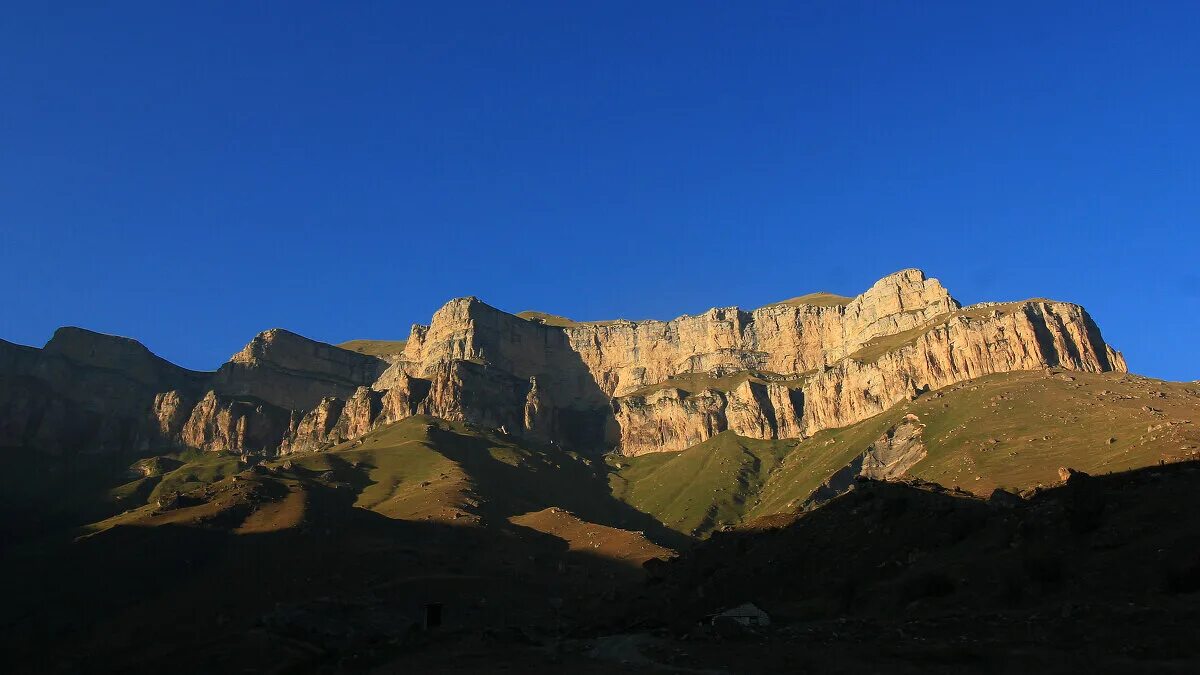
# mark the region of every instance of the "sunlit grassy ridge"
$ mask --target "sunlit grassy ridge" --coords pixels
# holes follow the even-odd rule
[[[963,488],[983,495],[998,486],[1027,487],[1055,482],[1057,467],[1066,466],[1093,473],[1119,471],[1184,457],[1200,448],[1200,431],[1193,422],[1200,411],[1200,387],[1115,373],[1095,374],[1065,372],[1048,378],[1038,373],[1017,373],[983,378],[947,389],[942,397],[925,397],[907,406],[925,422],[930,456],[914,468],[915,475],[944,484],[960,484]]]
[[[321,453],[294,455],[269,463],[290,475],[316,477],[323,481],[341,482],[356,492],[355,505],[393,518],[501,524],[524,514],[556,507],[570,511],[584,521],[640,532],[663,543],[678,542],[677,535],[610,494],[604,479],[604,464],[555,447],[530,443],[470,425],[418,415],[376,430],[359,440],[345,443]]]
[[[852,298],[831,293],[825,292],[815,292],[781,301],[773,304],[778,305],[829,307],[839,306],[843,306],[852,301]]]
[[[402,354],[408,341],[404,340],[379,340],[357,339],[344,342],[336,345],[341,348],[363,354],[379,357]]]
[[[381,428],[359,440],[341,444],[325,452],[296,454],[271,464],[301,475],[318,475],[333,481],[344,481],[356,490],[355,506],[377,511],[386,515],[399,518],[426,515],[439,507],[461,504],[464,476],[459,466],[434,447],[429,435],[435,420],[422,417],[413,417]]]
[[[931,392],[870,419],[842,429],[826,430],[804,440],[756,440],[725,432],[684,451],[597,460],[460,423],[419,416],[382,427],[362,438],[319,453],[301,453],[266,462],[266,469],[290,480],[307,480],[351,490],[354,505],[397,519],[506,523],[552,507],[565,509],[588,522],[652,533],[660,543],[667,540],[666,528],[688,536],[703,536],[720,527],[798,508],[814,489],[911,413],[922,426],[927,456],[909,472],[913,476],[987,496],[995,487],[1026,488],[1055,482],[1060,465],[1096,474],[1156,464],[1200,452],[1200,385],[1165,382],[1118,373],[1036,372],[996,374]],[[118,474],[108,490],[109,509],[150,507],[161,497],[198,490],[226,480],[248,468],[233,454],[191,451],[141,460],[133,467],[143,475]]]
[[[992,375],[927,394],[870,419],[845,428],[822,431],[803,441],[756,441],[725,433],[684,451],[611,460],[620,466],[610,480],[615,495],[680,531],[702,533],[718,525],[795,509],[828,477],[867,449],[875,440],[911,413],[919,418],[928,455],[910,471],[913,476],[986,495],[996,487],[1025,488],[1055,482],[1060,465],[1096,474],[1150,465],[1200,451],[1200,433],[1193,421],[1200,412],[1200,386],[1172,383],[1118,373],[1097,374],[1065,372],[1049,376],[1040,371]]]
[[[624,320],[623,319],[591,321],[578,321],[565,317],[532,310],[518,312],[515,316],[530,321],[550,326],[559,327],[600,326],[615,324]]]
[[[238,456],[227,453],[209,452],[211,453],[189,453],[182,458],[191,460],[161,476],[149,496],[149,501],[156,501],[159,497],[175,492],[184,493],[233,475],[241,470]]]
[[[748,501],[754,499],[782,458],[794,450],[798,440],[771,441],[745,438],[726,431],[696,446],[680,452],[650,454],[632,458],[612,457],[609,464],[615,469],[609,480],[614,496],[653,516],[669,527],[687,534],[703,534],[718,526],[739,522],[748,506]]]

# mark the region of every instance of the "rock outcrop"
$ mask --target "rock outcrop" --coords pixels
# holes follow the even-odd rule
[[[55,452],[179,446],[240,451],[293,452],[319,450],[361,436],[374,428],[418,413],[467,422],[590,453],[616,449],[628,455],[685,449],[727,429],[752,438],[795,438],[859,421],[927,391],[991,373],[1052,367],[1093,372],[1125,369],[1123,358],[1103,341],[1099,330],[1080,306],[1043,300],[961,307],[938,281],[914,269],[887,276],[856,298],[804,297],[750,311],[724,307],[668,321],[577,322],[533,313],[526,319],[492,308],[474,297],[452,300],[435,313],[429,325],[415,325],[402,352],[379,357],[335,347],[277,329],[260,334],[214,373],[199,373],[172,366],[133,340],[62,328],[42,350],[0,343],[0,444],[43,448]]]
[[[923,434],[924,426],[916,416],[910,414],[900,423],[890,428],[870,445],[867,450],[832,475],[806,498],[804,506],[808,507],[823,503],[847,491],[860,479],[881,480],[894,480],[902,477],[927,454]]]
[[[261,333],[217,371],[214,378],[214,390],[228,396],[252,396],[280,407],[301,410],[311,409],[328,396],[347,398],[361,386],[369,386],[378,379],[388,366],[387,362],[379,358],[350,351],[312,340],[281,329],[273,329]]]
[[[670,451],[686,449],[726,430],[751,438],[766,439],[800,437],[803,405],[803,391],[786,384],[767,382],[747,376],[727,388],[707,387],[693,393],[670,385],[651,388],[648,393],[637,393],[613,399],[614,412],[620,435],[619,444],[626,454],[641,454],[640,449],[653,448],[649,451]]]
[[[210,390],[194,407],[178,438],[183,445],[204,450],[271,453],[282,445],[291,428],[291,412],[265,403],[241,400],[221,396]]]
[[[750,370],[792,375],[815,371],[848,355],[876,337],[909,330],[960,307],[939,283],[917,270],[906,270],[880,280],[871,289],[844,305],[811,305],[783,303],[748,312],[735,308],[721,308],[668,321],[616,321],[546,325],[500,312],[473,298],[452,301],[436,313],[429,327],[414,326],[404,357],[424,369],[444,360],[482,360],[519,376],[544,375],[555,394],[567,394],[594,403],[599,393],[605,397],[622,396],[683,373],[731,373]],[[581,370],[591,377],[581,381]]]
[[[51,454],[82,453],[97,454],[149,448],[161,442],[160,423],[153,403],[159,394],[174,390],[179,397],[197,401],[207,374],[182,369],[158,357],[136,341],[69,327],[59,329],[42,350],[0,341],[0,447],[32,447]]]

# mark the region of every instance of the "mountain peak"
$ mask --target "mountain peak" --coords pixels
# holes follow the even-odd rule
[[[131,338],[102,333],[74,326],[65,326],[57,329],[43,348],[44,353],[58,355],[79,363],[91,366],[118,370],[129,369],[140,369],[149,366],[183,370],[154,354],[140,342]]]

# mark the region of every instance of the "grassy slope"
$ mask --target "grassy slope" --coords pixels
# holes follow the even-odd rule
[[[849,428],[822,432],[809,439],[764,440],[744,438],[730,432],[721,433],[706,442],[679,452],[655,453],[632,458],[616,457],[609,460],[615,471],[609,478],[614,496],[655,517],[669,527],[688,534],[702,536],[727,524],[735,524],[748,517],[779,512],[792,508],[830,475],[857,455],[886,428],[888,422],[882,416]]]
[[[719,526],[739,522],[749,500],[753,499],[781,458],[793,450],[798,442],[793,440],[771,441],[744,438],[725,431],[696,446],[680,452],[650,454],[632,458],[615,457],[608,460],[615,470],[609,477],[614,496],[657,519],[668,527],[684,533],[704,534]]]
[[[381,357],[401,354],[406,346],[407,340],[377,340],[357,339],[344,342],[336,345],[343,349],[363,354]]]
[[[356,492],[354,506],[373,510],[393,518],[415,518],[427,515],[452,518],[457,506],[462,503],[465,477],[461,468],[432,446],[429,434],[431,418],[415,417],[378,429],[359,441],[341,444],[325,452],[296,454],[270,464],[299,475],[318,475],[330,472],[330,480],[348,483]]]
[[[788,299],[774,304],[779,305],[790,305],[794,306],[801,305],[823,307],[843,306],[852,301],[852,298],[831,293],[825,292],[816,292]]]
[[[913,470],[920,477],[984,494],[997,487],[1026,487],[1056,482],[1058,466],[1067,466],[1092,473],[1113,472],[1179,458],[1200,447],[1200,430],[1192,423],[1200,412],[1200,387],[1121,374],[1064,373],[1050,378],[1038,373],[1016,373],[983,378],[947,389],[940,398],[924,398],[908,406],[925,421],[929,456]]]
[[[610,479],[614,495],[680,531],[705,533],[721,524],[792,510],[830,475],[858,455],[909,412],[924,422],[928,456],[913,469],[912,475],[986,496],[996,487],[1022,488],[1055,482],[1060,465],[1096,474],[1149,465],[1200,450],[1200,414],[1200,386],[1172,383],[1121,374],[1019,372],[989,376],[931,393],[850,427],[823,431],[803,441],[763,441],[741,438],[727,432],[685,451],[610,460],[619,467]]]
[[[550,326],[559,327],[571,327],[595,325],[596,326],[608,325],[616,323],[621,320],[582,321],[578,321],[562,316],[531,310],[525,310],[514,315],[525,320],[535,322]]]
[[[83,455],[61,458],[30,448],[5,449],[10,460],[9,470],[0,474],[0,547],[33,538],[69,536],[79,525],[104,519],[146,503],[164,475],[183,464],[180,453],[160,449],[161,455],[141,458],[139,454]],[[185,458],[199,457],[204,453],[186,453]]]
[[[631,570],[639,570],[642,563],[650,558],[666,558],[673,554],[672,550],[655,544],[646,539],[641,533],[604,526],[582,520],[566,510],[551,507],[543,510],[510,517],[509,521],[516,525],[553,536],[565,542],[570,550],[601,556],[611,560],[626,562]]]
[[[157,483],[149,496],[148,501],[153,502],[161,496],[174,492],[184,493],[214,482],[219,481],[240,471],[238,456],[228,453],[208,452],[191,452],[175,456],[185,463],[157,477]],[[127,485],[116,489],[122,491],[129,489]]]
[[[997,487],[1024,488],[1057,482],[1057,469],[1063,465],[1091,473],[1119,471],[1179,458],[1200,447],[1200,430],[1190,422],[1200,415],[1200,387],[1121,374],[1062,373],[1051,377],[1037,371],[993,375],[950,387],[896,407],[886,413],[844,429],[823,432],[803,442],[784,462],[763,491],[762,503],[749,515],[768,515],[801,500],[831,472],[861,453],[872,441],[910,412],[924,423],[928,456],[913,468],[912,475],[949,486],[957,486],[983,496]]]
[[[353,505],[394,519],[431,521],[461,525],[516,525],[533,529],[545,519],[515,520],[554,507],[568,511],[582,522],[594,524],[671,547],[686,545],[686,539],[611,495],[604,465],[552,446],[538,446],[462,424],[418,415],[381,428],[356,441],[341,444],[323,452],[294,454],[264,463],[263,470],[280,479],[313,483],[348,491]],[[192,452],[168,462],[161,473],[128,482],[111,490],[113,497],[120,496],[125,512],[89,526],[91,532],[138,521],[154,511],[158,498],[172,493],[205,495],[248,469],[230,454]]]
[[[835,472],[860,454],[893,423],[892,416],[885,414],[845,428],[822,431],[798,444],[795,451],[786,456],[764,486],[751,508],[746,511],[746,518],[789,511],[799,506],[808,495]]]
[[[662,544],[673,536],[664,529],[699,536],[725,525],[796,508],[810,492],[908,413],[916,414],[924,425],[928,455],[910,473],[924,479],[986,495],[996,487],[1023,488],[1055,482],[1060,465],[1096,474],[1144,466],[1200,451],[1200,386],[1166,382],[1122,374],[1044,373],[1039,371],[994,375],[933,392],[851,427],[823,431],[808,439],[771,441],[741,438],[728,431],[683,452],[609,458],[607,467],[552,447],[539,447],[441,420],[418,416],[374,431],[362,439],[319,453],[294,455],[271,463],[287,476],[347,485],[354,490],[354,505],[394,518],[497,523],[553,507],[565,509],[586,521],[634,531],[644,530]],[[111,500],[129,509],[171,492],[185,492],[218,482],[244,469],[231,454],[191,453],[154,466],[150,476],[130,481],[110,491]]]

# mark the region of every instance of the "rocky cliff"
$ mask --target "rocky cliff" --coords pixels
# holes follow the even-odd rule
[[[1107,345],[1087,313],[1077,305],[1042,300],[961,307],[940,283],[913,269],[887,276],[857,297],[807,296],[750,311],[725,307],[668,321],[577,322],[541,314],[511,315],[473,298],[451,300],[425,325],[414,326],[402,352],[375,356],[326,345],[279,329],[263,332],[215,373],[188,372],[161,360],[135,341],[64,328],[41,350],[0,343],[0,445],[86,451],[174,446],[274,453],[318,450],[359,437],[370,429],[417,413],[464,421],[591,453],[615,449],[630,455],[684,449],[728,429],[752,438],[794,438],[861,420],[926,391],[995,372],[1053,367],[1094,372],[1126,369],[1121,356]]]
[[[261,333],[216,372],[213,387],[225,395],[252,396],[280,407],[294,409],[309,409],[328,396],[349,397],[360,387],[372,384],[384,371],[389,363],[379,358],[354,352],[311,340],[281,329],[273,329]]]
[[[415,373],[429,375],[442,364],[464,361],[498,370],[522,381],[533,376],[539,384],[542,414],[551,418],[565,411],[605,418],[603,424],[593,421],[585,441],[617,447],[626,454],[685,449],[727,429],[756,439],[797,437],[859,421],[925,391],[994,372],[1060,367],[1094,372],[1125,369],[1121,356],[1106,345],[1087,313],[1074,304],[1044,301],[961,307],[940,284],[917,270],[905,270],[884,278],[853,300],[806,303],[803,298],[750,311],[726,308],[668,321],[617,321],[582,323],[535,314],[529,321],[495,310],[472,298],[453,301],[437,313],[429,326],[415,326],[403,357]],[[466,405],[451,402],[448,407],[467,419],[491,425],[499,420],[500,398],[515,412],[524,388],[516,386],[511,393]],[[564,425],[548,423],[550,437],[565,441]]]

